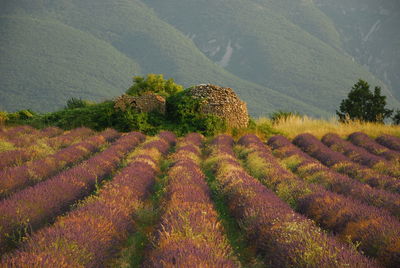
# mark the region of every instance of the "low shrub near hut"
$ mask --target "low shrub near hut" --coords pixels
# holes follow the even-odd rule
[[[187,91],[183,91],[169,97],[167,100],[167,116],[170,121],[179,126],[178,129],[178,134],[182,135],[186,133],[195,132],[199,132],[207,136],[222,132],[226,130],[226,122],[221,118],[217,116],[210,114],[203,113],[200,111],[201,107],[199,99],[194,99],[193,97],[189,96]]]

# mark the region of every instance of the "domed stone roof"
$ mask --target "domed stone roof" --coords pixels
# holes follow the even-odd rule
[[[224,119],[227,123],[229,127],[234,127],[238,128],[243,127],[247,127],[249,119],[246,103],[239,99],[236,93],[230,88],[225,88],[210,84],[203,84],[193,87],[188,90],[188,94],[194,98],[201,100],[201,112],[206,113],[213,114],[218,116]]]

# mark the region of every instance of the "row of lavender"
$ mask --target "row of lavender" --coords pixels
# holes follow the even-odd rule
[[[143,266],[146,267],[235,267],[240,266],[232,258],[232,250],[225,236],[212,202],[210,191],[205,180],[205,177],[200,168],[201,153],[200,146],[202,142],[202,136],[199,134],[190,134],[184,139],[178,143],[176,152],[172,157],[173,163],[168,173],[168,185],[166,191],[165,203],[154,247],[148,255]]]
[[[60,149],[80,141],[94,133],[93,131],[87,128],[79,128],[65,132],[59,135],[49,135],[48,129],[45,129],[39,132],[38,131],[24,135],[17,135],[11,140],[6,140],[12,142],[14,149],[4,151],[0,153],[0,170],[8,167],[21,165],[25,162],[40,159]],[[31,140],[30,142],[26,142],[26,139]]]
[[[337,237],[343,241],[350,241],[355,244],[359,244],[359,249],[369,256],[377,258],[383,264],[389,267],[395,267],[400,264],[398,246],[400,242],[400,224],[398,220],[385,210],[366,205],[354,199],[328,191],[318,184],[310,184],[304,181],[279,165],[279,163],[268,148],[258,138],[254,137],[242,144],[251,150],[246,157],[246,163],[250,169],[256,168],[260,170],[258,177],[263,183],[276,192],[278,196],[290,203],[297,211],[312,219],[325,229],[330,231],[337,235]],[[309,146],[315,149],[317,146]]]
[[[348,138],[352,143],[365,149],[371,153],[382,157],[389,161],[400,161],[400,139],[393,136],[385,135],[381,136],[374,140],[364,133],[360,132],[356,132],[348,136]],[[392,146],[396,143],[397,140],[398,146],[396,151],[396,146]]]
[[[400,178],[400,153],[387,149],[383,152],[381,148],[377,148],[372,152],[380,153],[380,155],[376,155],[359,146],[365,146],[371,149],[371,145],[383,147],[376,143],[366,135],[362,133],[354,133],[348,137],[350,141],[342,140],[337,134],[329,133],[322,138],[322,142],[333,150],[342,153],[356,163],[366,166],[376,171],[389,176]],[[384,156],[391,159],[387,161]],[[357,144],[358,146],[354,145],[353,143]]]
[[[294,173],[309,183],[315,183],[321,185],[326,189],[358,200],[366,204],[387,210],[399,219],[400,217],[400,195],[371,187],[367,184],[364,184],[357,180],[352,179],[345,175],[340,174],[325,166],[317,160],[305,153],[299,148],[293,144],[286,138],[282,136],[274,136],[268,140],[268,144],[273,151],[274,155],[279,158],[284,165]]]
[[[305,133],[297,136],[293,141],[294,144],[301,148],[304,152],[317,159],[325,165],[340,173],[344,174],[352,178],[360,181],[376,188],[382,189],[396,193],[400,193],[400,180],[394,177],[382,174],[366,166],[354,162],[349,158],[343,154],[333,150],[325,145],[311,134]],[[330,133],[327,137],[334,137]]]
[[[0,131],[0,139],[5,140],[11,143],[17,147],[24,147],[28,146],[33,143],[39,138],[45,137],[50,138],[59,135],[63,132],[61,129],[54,127],[49,127],[42,130],[38,130],[32,127],[28,126],[16,126],[18,127],[7,128]]]
[[[25,165],[5,169],[0,171],[0,197],[4,197],[18,190],[25,188],[30,185],[33,185],[55,174],[66,167],[70,166],[84,159],[96,151],[107,142],[114,140],[120,136],[118,132],[112,129],[108,129],[94,136],[90,137],[79,143],[70,146],[57,152],[56,153],[45,158],[30,162]]]
[[[26,232],[40,228],[68,209],[71,204],[91,193],[97,183],[101,182],[102,180],[116,171],[125,155],[144,140],[144,135],[134,132],[121,137],[108,148],[100,153],[76,166],[70,169],[66,170],[47,180],[13,194],[11,197],[0,201],[0,254],[4,253],[10,249],[14,244],[19,242]]]
[[[211,157],[208,161],[215,171],[216,179],[222,193],[226,198],[230,212],[241,224],[248,239],[256,248],[258,253],[264,256],[265,263],[273,267],[377,267],[376,263],[365,258],[352,248],[338,242],[318,228],[312,221],[296,213],[276,195],[257,180],[246,173],[233,152],[233,139],[229,136],[224,135],[216,137],[211,146]],[[265,147],[255,136],[247,135],[238,142],[248,149],[243,154],[256,153],[259,149],[258,145]],[[271,179],[267,185],[280,187],[281,191],[285,191],[284,185],[279,186],[281,181],[290,180],[286,174],[274,169],[276,177]],[[270,170],[279,165],[272,156],[263,155],[268,161],[262,162],[268,166],[257,166],[258,171]],[[287,191],[290,191],[290,185],[287,185]]]
[[[158,164],[161,157],[167,153],[169,148],[176,139],[172,133],[161,133],[158,138],[152,139],[142,145],[133,155],[126,167],[100,190],[97,196],[89,198],[75,210],[63,217],[57,219],[54,225],[43,229],[36,233],[17,251],[3,259],[2,265],[9,267],[99,267],[104,266],[111,257],[117,252],[134,226],[133,214],[141,207],[155,181],[155,177],[158,171]],[[140,141],[143,137],[139,134],[135,133],[130,135]]]
[[[331,231],[344,241],[349,240],[358,245],[361,250],[371,257],[375,257],[382,263],[389,267],[397,267],[400,263],[400,253],[398,245],[400,245],[400,225],[397,219],[390,215],[389,210],[398,217],[399,205],[398,196],[368,187],[356,188],[361,185],[352,183],[348,177],[334,177],[338,175],[324,168],[314,160],[295,148],[283,137],[272,137],[268,143],[274,150],[277,156],[286,159],[284,163],[308,182],[319,183],[330,190],[347,195],[351,198],[324,190],[321,185],[308,184],[281,167],[267,147],[257,137],[253,137],[243,144],[247,149],[246,163],[248,167],[263,183],[276,192],[278,196],[285,200],[301,213],[314,220],[327,230]],[[309,134],[301,134],[293,141],[306,151],[311,151],[322,159],[327,152],[327,147],[314,137]],[[363,204],[354,199],[380,207],[384,207],[384,210]],[[372,194],[377,200],[373,200],[368,194]]]

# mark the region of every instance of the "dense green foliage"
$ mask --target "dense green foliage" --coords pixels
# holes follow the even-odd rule
[[[88,101],[80,99],[82,98],[77,98],[73,97],[68,100],[67,99],[67,103],[65,109],[69,109],[82,108],[86,107],[92,104]]]
[[[167,113],[164,115],[157,112],[140,112],[130,105],[123,110],[116,108],[114,101],[105,101],[97,104],[76,98],[69,99],[64,109],[58,111],[45,114],[37,114],[29,110],[23,110],[13,113],[2,112],[1,117],[9,124],[29,124],[41,128],[48,126],[56,126],[65,129],[72,129],[83,126],[91,128],[98,131],[107,128],[113,128],[121,132],[138,131],[151,135],[155,134],[162,130],[170,130],[179,135],[184,135],[190,132],[198,132],[208,136],[214,135],[226,130],[226,125],[223,119],[211,114],[204,114],[200,112],[200,102],[187,95],[187,91],[183,91],[182,86],[176,83],[171,79],[165,80],[162,75],[151,74],[146,77],[135,76],[133,85],[127,92],[136,95],[145,92],[151,92],[167,96]]]
[[[386,108],[386,96],[381,96],[381,87],[375,87],[374,92],[371,92],[369,84],[365,81],[360,79],[352,88],[348,95],[348,98],[343,100],[340,105],[340,111],[336,111],[338,116],[341,121],[352,120],[357,120],[369,122],[379,122],[383,123],[386,118],[390,117],[393,112],[394,111]]]
[[[146,92],[153,92],[164,97],[168,97],[169,96],[177,93],[183,90],[183,86],[175,84],[173,78],[165,80],[162,74],[148,74],[145,78],[141,76],[135,76],[133,79],[134,85],[128,89],[126,93],[133,96],[139,96]]]
[[[224,121],[220,118],[214,115],[208,114],[204,114],[200,112],[200,101],[189,96],[188,96],[186,91],[184,91],[174,95],[167,99],[167,111],[169,120],[173,121],[177,125],[179,126],[178,134],[181,134],[198,131],[208,136],[213,135],[226,129],[226,125]]]
[[[332,22],[312,1],[268,0],[197,1],[123,0],[117,1],[95,0],[62,0],[48,1],[36,0],[24,1],[20,0],[3,2],[0,11],[0,49],[5,52],[0,55],[0,109],[11,111],[28,108],[38,111],[52,111],[63,106],[69,98],[74,97],[98,101],[119,95],[127,89],[132,75],[143,75],[149,73],[162,73],[187,87],[200,83],[212,83],[233,88],[248,104],[250,115],[266,115],[275,110],[295,110],[308,115],[328,116],[333,113],[337,103],[344,97],[355,79],[362,77],[376,84],[382,84],[344,52],[341,35]],[[389,101],[391,105],[399,105],[392,97]],[[390,93],[383,88],[385,95]]]

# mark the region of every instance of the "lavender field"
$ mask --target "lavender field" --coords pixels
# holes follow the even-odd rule
[[[344,139],[334,133],[328,133],[320,139],[306,132],[292,139],[279,135],[263,140],[251,133],[236,140],[227,134],[209,138],[195,132],[180,138],[168,130],[151,137],[138,132],[121,133],[110,128],[98,133],[86,128],[79,128],[67,132],[54,127],[40,130],[25,126],[0,129],[0,267],[400,267],[400,137],[388,135],[372,138],[367,133],[355,132]]]

